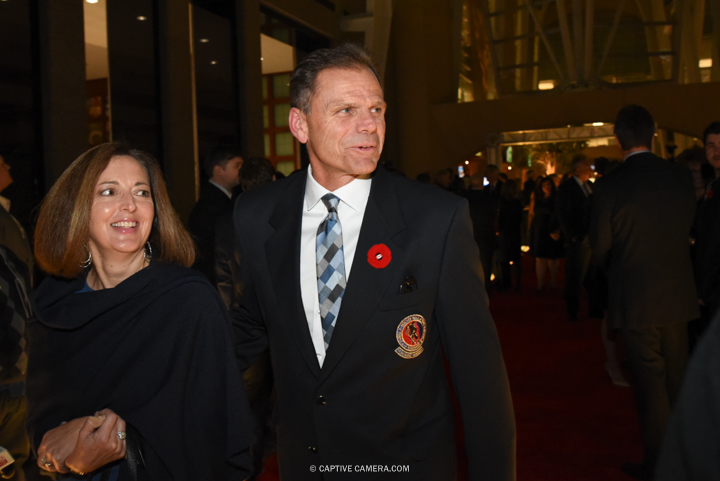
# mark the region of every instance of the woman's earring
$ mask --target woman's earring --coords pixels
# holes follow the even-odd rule
[[[153,254],[151,245],[148,240],[146,244],[144,251],[144,259],[149,262],[151,261]]]
[[[83,262],[81,263],[81,267],[84,269],[86,269],[90,267],[92,263],[92,256],[91,252],[88,247],[88,255],[87,259]]]

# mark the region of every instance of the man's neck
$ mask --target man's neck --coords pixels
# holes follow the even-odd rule
[[[650,151],[649,147],[643,146],[637,146],[639,147],[634,147],[628,150],[623,151],[624,157],[624,159],[631,155],[642,152],[648,152]]]
[[[225,193],[228,197],[232,197],[232,193],[231,189],[230,189],[216,181],[213,177],[209,181],[210,183]]]

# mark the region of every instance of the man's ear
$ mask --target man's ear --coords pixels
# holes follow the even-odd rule
[[[305,144],[308,140],[309,136],[309,132],[308,132],[306,115],[296,107],[290,109],[289,118],[289,127],[294,137],[301,143]]]

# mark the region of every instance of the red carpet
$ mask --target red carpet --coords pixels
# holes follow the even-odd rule
[[[631,389],[613,386],[604,370],[605,356],[600,337],[600,320],[587,319],[585,310],[581,311],[580,322],[572,323],[567,320],[561,290],[536,293],[532,259],[524,255],[523,289],[520,293],[512,290],[491,294],[490,305],[498,330],[508,370],[517,423],[517,472],[519,481],[631,481],[619,469],[624,462],[641,462],[642,453],[641,441],[633,406]],[[259,481],[275,481],[279,479],[275,455],[267,460],[265,472],[259,477]],[[458,475],[458,481],[467,479],[467,470],[461,464]]]

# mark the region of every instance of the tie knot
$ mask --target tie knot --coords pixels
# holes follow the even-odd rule
[[[329,193],[325,195],[321,198],[323,203],[329,212],[337,212],[337,207],[340,199],[333,194]]]

